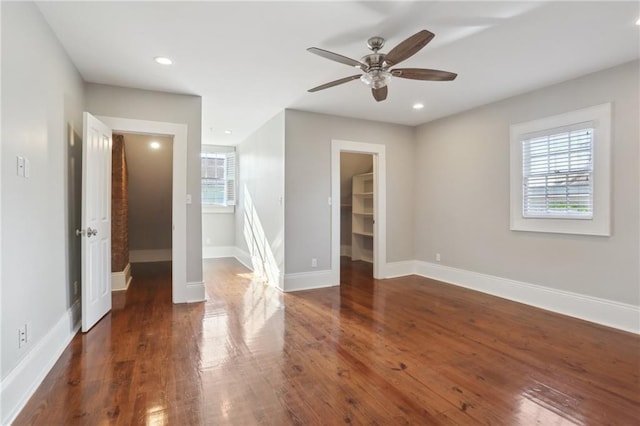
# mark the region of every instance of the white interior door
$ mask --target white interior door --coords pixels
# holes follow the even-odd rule
[[[86,332],[111,310],[111,165],[112,130],[89,113],[83,112],[83,154],[82,177],[82,245],[82,331]]]

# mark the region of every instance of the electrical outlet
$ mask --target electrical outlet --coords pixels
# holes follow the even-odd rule
[[[441,257],[440,253],[436,253],[436,261],[439,262],[441,261]]]
[[[312,258],[311,261],[311,266],[313,267],[317,267],[317,260],[316,258]]]

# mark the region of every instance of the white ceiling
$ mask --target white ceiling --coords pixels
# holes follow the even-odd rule
[[[378,2],[270,2],[39,2],[39,8],[86,81],[146,89],[200,95],[203,100],[203,143],[237,144],[282,109],[289,108],[410,125],[416,125],[503,98],[636,59],[640,57],[640,28],[634,24],[640,16],[640,2],[434,2],[430,1]],[[365,39],[376,34],[388,38],[384,52],[423,28],[437,34],[432,42],[400,66],[442,69],[460,74],[454,82],[424,82],[395,78],[390,82],[388,99],[377,104],[366,86],[358,80],[312,94],[305,91],[313,86],[358,73],[354,69],[309,53],[305,49],[314,45],[358,60],[368,52]],[[154,56],[169,56],[176,64],[164,68],[153,61]],[[417,112],[410,107],[418,100],[426,106]],[[233,129],[233,135],[224,134],[225,129]]]

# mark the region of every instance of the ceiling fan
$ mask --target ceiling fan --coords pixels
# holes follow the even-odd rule
[[[384,46],[385,39],[377,36],[369,38],[367,43],[369,48],[373,53],[366,55],[359,61],[319,48],[313,47],[306,49],[310,52],[331,60],[360,69],[364,73],[354,75],[340,79],[309,89],[308,92],[314,92],[332,87],[358,79],[371,88],[373,97],[379,102],[387,98],[388,89],[387,85],[392,77],[397,77],[416,80],[437,81],[450,81],[458,77],[456,73],[438,70],[417,68],[390,68],[414,55],[431,41],[435,35],[428,30],[422,30],[403,41],[386,54],[378,51]]]

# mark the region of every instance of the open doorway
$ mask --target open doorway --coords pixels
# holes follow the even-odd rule
[[[369,154],[348,152],[340,152],[340,235],[341,273],[346,269],[356,269],[366,276],[373,277],[373,251],[375,238],[374,229],[374,201],[375,197],[374,184],[373,155]]]
[[[130,133],[136,135],[150,135],[165,136],[172,140],[172,145],[169,149],[172,156],[172,164],[168,167],[171,171],[171,224],[169,228],[171,244],[170,257],[171,291],[173,303],[182,303],[199,302],[205,299],[204,282],[187,283],[187,204],[191,204],[187,192],[187,124],[182,124],[102,116],[94,117],[84,112],[85,121],[89,118],[108,130],[109,140],[115,134]],[[69,146],[67,150],[67,158],[69,170],[68,181],[68,212],[69,242],[68,246],[69,266],[69,294],[76,298],[79,294],[85,294],[82,289],[90,281],[81,276],[81,284],[76,278],[81,271],[92,270],[84,265],[86,256],[77,252],[81,245],[79,236],[84,236],[85,230],[80,227],[85,224],[79,212],[83,215],[88,207],[87,197],[83,194],[85,183],[84,170],[98,168],[104,171],[107,166],[85,161],[86,147],[90,138],[86,137],[82,138],[74,134],[74,128],[69,128]],[[107,284],[103,293],[111,294],[112,284],[109,274],[111,259],[111,241],[109,237],[106,253],[107,257],[99,268],[94,268],[100,276],[106,275]],[[97,193],[103,183],[107,187],[111,182],[107,175],[92,182],[90,194]],[[83,331],[89,330],[90,324],[85,330],[85,304],[83,299]],[[111,199],[97,204],[111,208]],[[108,149],[109,155],[109,167],[112,153]],[[89,128],[85,122],[84,133]],[[106,312],[112,307],[110,302]],[[92,230],[94,236],[98,230]]]
[[[163,262],[170,268],[172,257],[172,203],[173,137],[169,136],[123,133],[113,133],[112,180],[112,242],[111,246],[112,290],[126,290],[131,280],[132,272],[138,263]]]
[[[337,286],[340,282],[340,274],[341,250],[341,236],[347,234],[342,225],[341,216],[349,213],[343,213],[342,200],[341,157],[343,153],[364,154],[371,158],[370,173],[361,173],[351,180],[352,206],[354,188],[359,197],[356,201],[355,211],[357,215],[353,214],[353,205],[351,212],[351,230],[352,242],[350,256],[373,263],[372,268],[373,278],[385,278],[384,269],[386,261],[386,145],[337,140],[333,140],[331,147],[331,248],[331,268],[332,280]],[[353,229],[358,235],[354,241]],[[360,244],[355,247],[354,242]]]
[[[104,123],[116,133],[148,134],[155,135],[165,135],[173,138],[172,203],[172,237],[171,241],[172,247],[171,263],[172,299],[173,303],[185,303],[201,301],[205,300],[204,283],[198,283],[188,284],[187,279],[187,206],[190,201],[186,191],[187,187],[187,124],[182,124],[103,116],[97,116],[99,120]]]
[[[81,268],[81,241],[76,232],[81,229],[82,199],[82,138],[78,132],[70,123],[68,126],[68,139],[66,155],[67,163],[67,248],[68,293],[68,302],[70,307],[80,297]]]

